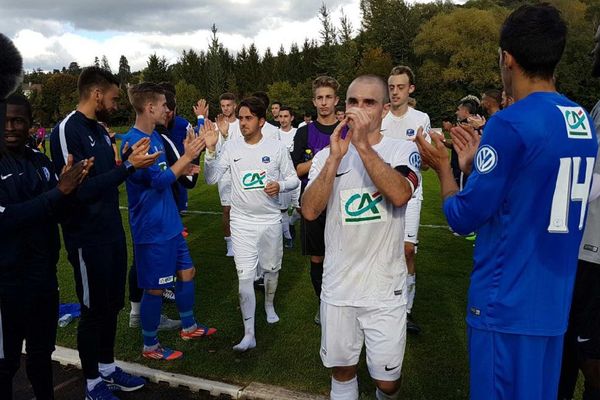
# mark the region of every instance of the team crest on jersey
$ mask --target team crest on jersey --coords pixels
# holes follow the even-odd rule
[[[105,135],[104,136],[106,141],[109,146],[112,146],[111,140],[109,136]]]
[[[477,152],[475,158],[475,168],[478,173],[482,174],[486,174],[492,171],[496,166],[498,162],[498,157],[497,153],[494,148],[488,145],[483,145]]]
[[[586,112],[580,107],[569,107],[557,106],[561,112],[565,121],[568,137],[571,139],[588,139],[592,138],[590,126]]]
[[[406,133],[407,138],[413,138],[415,135],[415,130],[413,129],[408,129],[407,128]]]
[[[413,152],[409,157],[409,162],[415,169],[419,170],[421,167],[421,158],[419,153],[417,152]]]
[[[159,165],[160,171],[165,171],[168,167],[166,162],[160,162]]]
[[[269,156],[263,156],[262,158],[262,162],[266,164],[270,163],[271,160]]]
[[[241,175],[242,175],[242,187],[244,191],[253,190],[264,189],[266,185],[266,170],[250,170],[248,171],[243,171]]]
[[[50,172],[46,167],[42,167],[42,170],[46,179],[46,181],[50,181]]]
[[[342,215],[342,225],[349,225],[364,224],[382,222],[387,221],[387,210],[384,203],[382,194],[374,187],[344,190],[340,192],[341,207]]]

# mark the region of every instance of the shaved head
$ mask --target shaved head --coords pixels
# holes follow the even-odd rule
[[[383,105],[389,103],[389,98],[388,85],[384,79],[376,75],[363,75],[354,79],[348,88],[348,92],[352,86],[356,83],[363,83],[377,85],[380,87],[380,95],[381,95],[380,99]]]

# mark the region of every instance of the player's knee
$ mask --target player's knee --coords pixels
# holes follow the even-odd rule
[[[409,242],[405,242],[404,245],[405,258],[410,259],[414,258],[415,252],[415,246],[414,244]]]
[[[193,280],[195,276],[195,271],[196,273],[195,267],[194,267],[184,270],[177,271],[177,279],[185,282]]]
[[[145,292],[150,295],[157,296],[162,296],[164,289],[145,289]]]
[[[600,390],[600,360],[596,359],[588,359],[583,362],[582,367],[582,371],[585,378],[585,385],[591,389]]]
[[[392,395],[398,392],[398,391],[400,387],[400,380],[394,381],[387,381],[375,380],[375,383],[378,389],[384,393],[388,395]]]
[[[332,367],[332,375],[335,380],[340,382],[344,382],[348,381],[352,379],[356,376],[357,372],[357,366],[346,366],[342,367]]]
[[[314,263],[322,263],[324,260],[324,256],[311,256],[310,259],[311,262]]]

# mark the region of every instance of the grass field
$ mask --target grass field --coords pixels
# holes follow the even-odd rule
[[[189,229],[188,243],[197,268],[196,315],[200,321],[218,328],[218,333],[211,338],[191,343],[180,340],[176,332],[160,333],[161,342],[184,352],[185,359],[167,364],[141,358],[142,340],[140,330],[128,328],[129,303],[120,315],[116,352],[118,358],[170,371],[223,381],[242,384],[254,381],[284,386],[291,389],[327,394],[330,382],[329,371],[322,366],[319,356],[320,329],[312,321],[318,305],[309,279],[309,261],[301,254],[298,238],[294,250],[285,250],[276,301],[276,309],[281,319],[280,323],[270,326],[266,322],[263,307],[263,294],[257,294],[257,348],[244,354],[234,353],[230,348],[242,338],[243,330],[237,295],[237,280],[233,260],[225,256],[220,214],[193,214],[184,216],[184,223]],[[464,316],[472,253],[473,243],[454,236],[444,227],[446,223],[441,212],[437,180],[429,171],[425,176],[425,199],[422,213],[418,256],[417,293],[413,315],[424,331],[420,336],[409,336],[403,368],[402,399],[465,399],[468,395],[468,367]],[[190,192],[189,210],[220,212],[216,186],[207,186],[200,177],[198,187]],[[62,302],[76,302],[71,267],[62,253],[59,267]],[[374,387],[368,375],[363,353],[359,374],[361,398],[374,399]],[[59,329],[58,344],[75,348],[76,323]],[[177,317],[175,306],[169,303],[165,310],[170,317]],[[127,231],[127,211],[122,211],[123,219]],[[126,206],[125,191],[122,187],[122,205]]]

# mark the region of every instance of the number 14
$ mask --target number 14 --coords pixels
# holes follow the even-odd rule
[[[579,173],[581,161],[580,157],[568,158],[560,158],[560,165],[553,198],[548,232],[553,233],[568,233],[568,218],[570,201],[578,201],[582,202],[579,224],[579,230],[582,230],[586,214],[589,193],[592,180],[595,158],[591,157],[586,157],[585,179],[583,183],[579,183]]]

